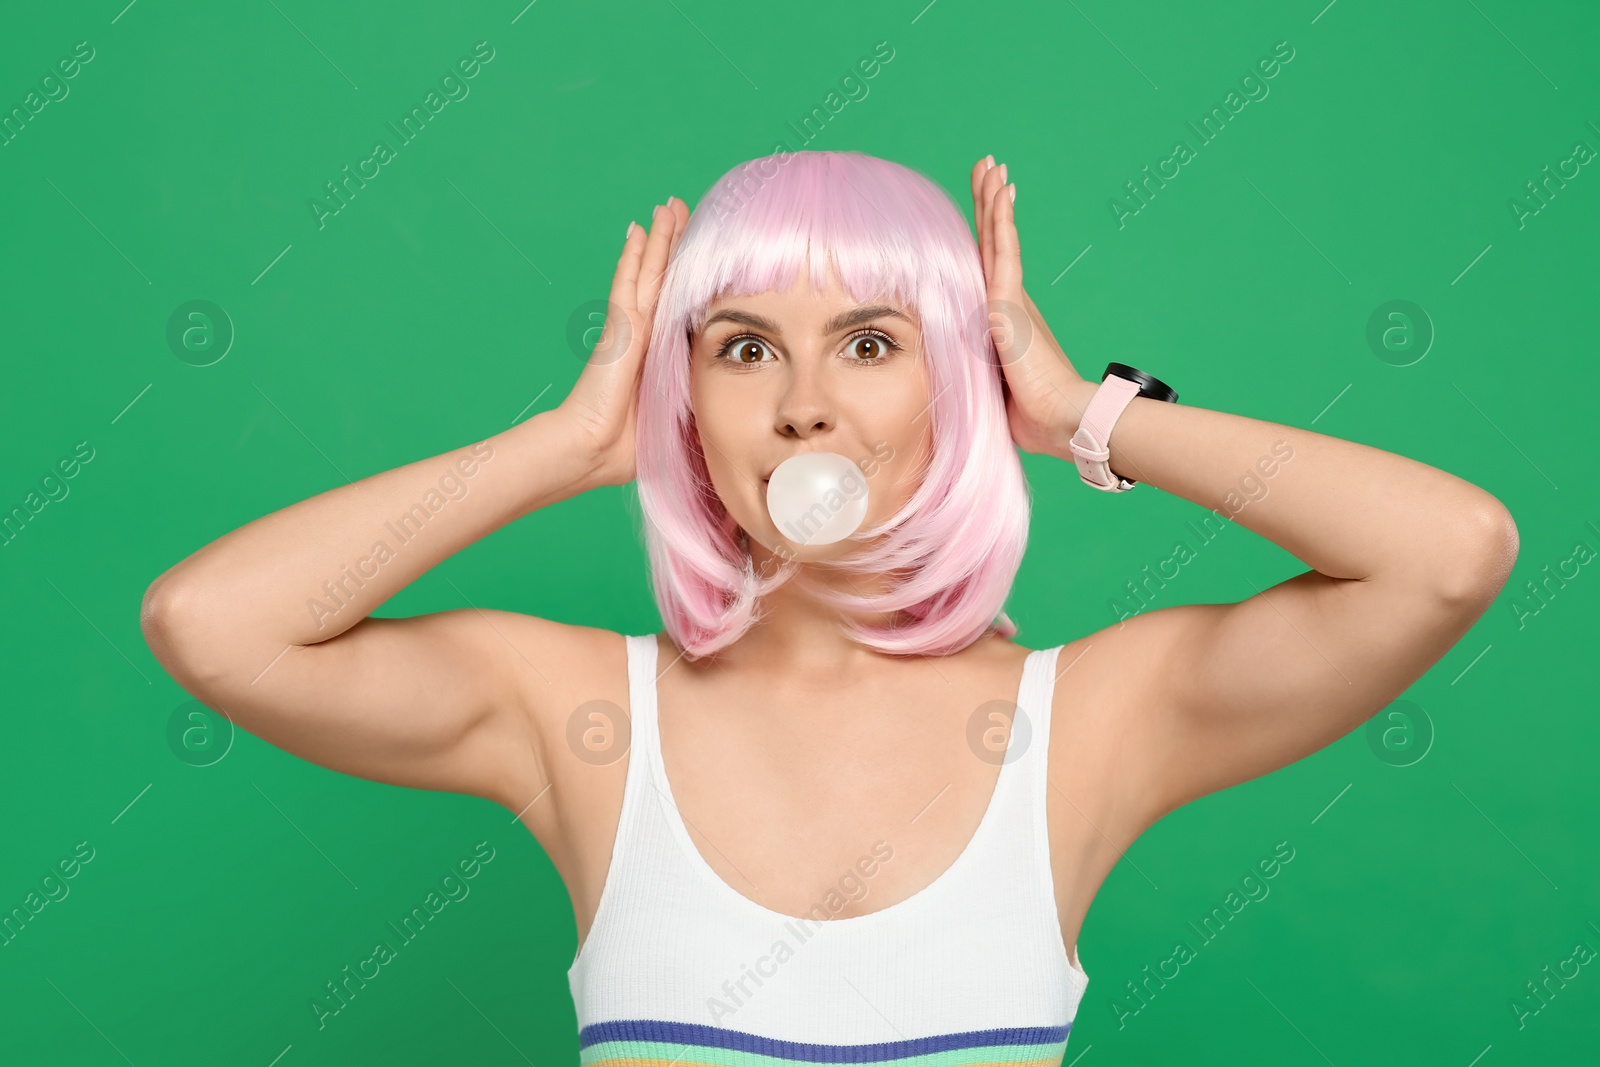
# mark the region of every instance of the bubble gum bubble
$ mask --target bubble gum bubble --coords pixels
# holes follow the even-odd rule
[[[852,536],[865,520],[868,508],[867,480],[858,466],[846,457],[833,452],[809,451],[797,454],[784,461],[773,472],[767,487],[766,502],[772,521],[781,535],[797,546],[831,544]]]

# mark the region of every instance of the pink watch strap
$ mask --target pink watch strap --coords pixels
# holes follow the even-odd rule
[[[1113,374],[1106,377],[1097,388],[1084,412],[1078,429],[1069,441],[1082,482],[1094,488],[1110,492],[1126,492],[1138,483],[1117,476],[1109,467],[1109,440],[1112,429],[1125,408],[1140,391],[1137,383]]]

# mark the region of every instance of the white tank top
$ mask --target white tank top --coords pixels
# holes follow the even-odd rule
[[[825,900],[812,918],[787,916],[758,904],[730,886],[707,864],[690,837],[674,802],[661,758],[656,701],[657,637],[627,636],[631,733],[619,827],[594,922],[567,975],[579,1022],[581,1064],[669,1063],[682,1067],[740,1067],[782,1060],[795,1064],[947,1065],[995,1063],[1058,1065],[1088,977],[1065,948],[1053,893],[1046,824],[1050,714],[1059,647],[1029,652],[1022,672],[1016,717],[991,799],[976,832],[951,866],[917,894],[875,912],[832,920]],[[876,859],[867,854],[857,865],[867,875]]]

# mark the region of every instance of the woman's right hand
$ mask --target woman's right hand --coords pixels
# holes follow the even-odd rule
[[[636,469],[635,446],[639,387],[645,353],[649,344],[656,302],[668,262],[690,217],[686,203],[670,196],[666,204],[655,207],[649,231],[632,223],[614,274],[603,331],[575,385],[558,409],[566,413],[593,452],[597,485],[622,485],[634,480]]]

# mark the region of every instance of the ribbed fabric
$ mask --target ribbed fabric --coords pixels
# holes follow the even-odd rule
[[[1046,825],[1046,769],[1058,645],[1026,656],[1016,703],[1021,708],[990,800],[978,828],[956,860],[928,886],[903,901],[864,915],[822,920],[784,915],[754,902],[729,885],[703,860],[672,799],[661,755],[656,702],[657,640],[653,634],[627,637],[632,734],[619,827],[595,920],[567,975],[579,1022],[581,1063],[621,1067],[792,1067],[796,1064],[878,1064],[890,1067],[961,1067],[991,1063],[1056,1065],[1089,978],[1065,950],[1053,893]]]

